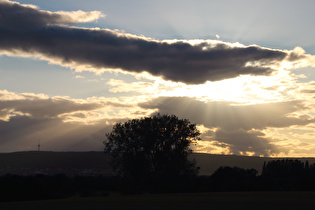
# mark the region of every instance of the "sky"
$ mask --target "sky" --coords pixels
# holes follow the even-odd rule
[[[201,133],[201,139],[191,146],[194,152],[279,157],[315,157],[315,39],[314,14],[315,0],[279,0],[261,1],[239,0],[151,1],[137,0],[88,0],[56,0],[52,1],[26,0],[12,1],[0,0],[0,152],[8,152],[36,150],[39,142],[43,151],[102,151],[106,133],[110,132],[115,123],[150,116],[158,113],[175,115],[196,124]]]

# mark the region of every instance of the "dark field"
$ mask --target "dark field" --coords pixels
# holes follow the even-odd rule
[[[104,197],[78,198],[73,198],[56,200],[38,201],[32,201],[5,203],[0,203],[0,209],[10,210],[12,209],[35,210],[39,209],[52,210],[90,210],[113,209],[198,209],[231,210],[236,209],[267,210],[271,210],[275,209],[280,210],[294,210],[315,209],[315,192],[217,192],[213,193],[199,193],[177,194],[157,194],[135,195],[112,195]]]

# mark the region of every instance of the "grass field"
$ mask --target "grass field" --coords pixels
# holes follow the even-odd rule
[[[0,209],[11,210],[15,209],[28,210],[92,210],[115,209],[200,209],[229,210],[238,209],[242,210],[246,209],[257,210],[271,210],[275,209],[280,210],[294,210],[315,209],[315,192],[217,192],[213,193],[200,193],[178,194],[160,194],[138,195],[112,195],[104,197],[78,198],[74,198],[55,200],[33,201],[0,203]]]

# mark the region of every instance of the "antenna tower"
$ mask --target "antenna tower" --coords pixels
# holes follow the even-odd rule
[[[38,141],[38,146],[37,144],[38,150],[39,152],[40,150],[40,141]]]

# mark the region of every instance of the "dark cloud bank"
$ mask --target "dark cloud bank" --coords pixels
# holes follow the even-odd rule
[[[70,65],[74,67],[80,65],[88,65],[95,69],[106,68],[117,68],[129,72],[141,72],[145,71],[156,76],[162,76],[164,79],[192,84],[199,84],[208,81],[213,81],[236,77],[242,74],[259,75],[268,75],[274,70],[269,67],[285,59],[292,59],[292,55],[288,58],[288,51],[273,50],[256,46],[241,47],[222,42],[202,41],[193,45],[185,41],[167,42],[158,41],[105,29],[101,30],[72,27],[68,25],[76,23],[70,14],[48,12],[9,1],[0,1],[0,51],[18,54],[26,53],[30,56],[39,54],[49,60],[59,59],[61,65]]]

